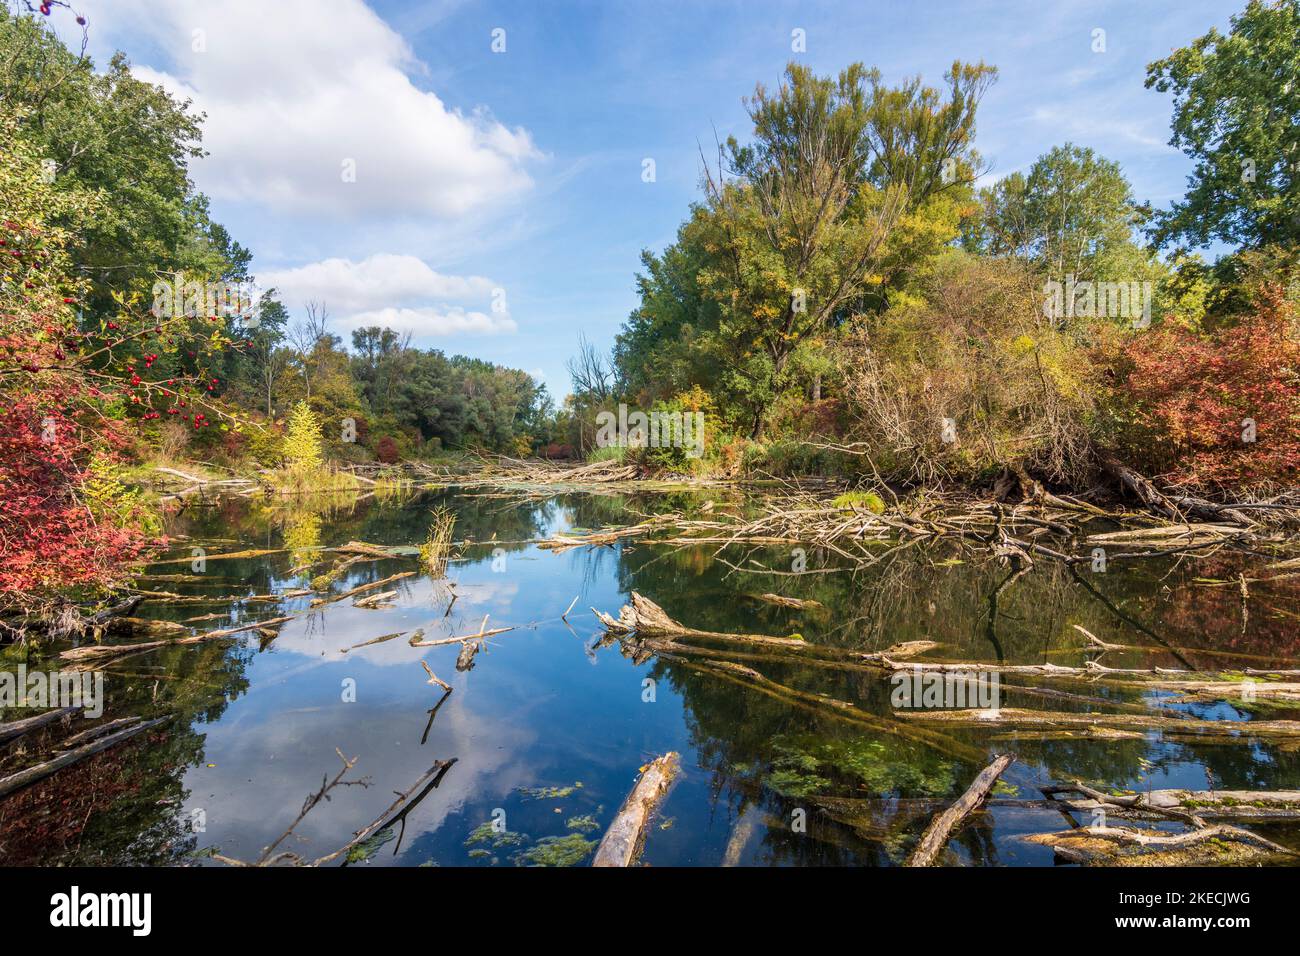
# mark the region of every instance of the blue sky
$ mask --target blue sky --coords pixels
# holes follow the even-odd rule
[[[879,67],[891,82],[917,73],[936,85],[953,59],[983,60],[1001,71],[979,112],[977,146],[991,167],[990,180],[1025,168],[1050,147],[1072,140],[1122,164],[1138,197],[1163,206],[1182,194],[1191,163],[1168,145],[1169,99],[1144,87],[1145,66],[1214,26],[1222,29],[1245,1],[1155,0],[1148,2],[712,2],[389,0],[81,0],[97,61],[124,49],[139,75],[193,99],[207,114],[206,158],[194,166],[195,183],[212,197],[213,213],[252,251],[260,283],[278,285],[295,313],[309,297],[326,301],[339,334],[375,321],[411,331],[414,344],[486,358],[533,372],[560,398],[569,386],[564,364],[581,332],[605,348],[636,303],[634,278],[641,249],[668,245],[698,190],[701,145],[749,131],[741,100],[760,82],[774,86],[791,58],[829,74],[856,60]],[[806,52],[791,52],[796,28],[806,35]],[[642,181],[645,159],[654,159],[655,182]],[[493,52],[493,30],[504,30],[504,52]],[[1105,30],[1104,52],[1094,52],[1097,29]]]

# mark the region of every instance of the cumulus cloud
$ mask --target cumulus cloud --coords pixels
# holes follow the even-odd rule
[[[488,298],[494,286],[490,280],[481,276],[457,276],[438,273],[417,257],[411,255],[377,254],[359,262],[338,258],[331,258],[296,268],[266,271],[259,274],[259,284],[277,288],[285,298],[297,301],[316,299],[326,301],[335,311],[354,312],[368,310],[387,305],[411,305],[436,300],[463,301]]]
[[[373,326],[387,327],[399,332],[410,332],[417,338],[425,336],[510,334],[517,330],[517,324],[505,313],[486,313],[478,311],[467,311],[460,307],[441,309],[437,307],[411,308],[389,308],[357,314],[345,319],[344,324],[350,328]]]
[[[203,144],[211,153],[195,167],[200,186],[214,198],[261,204],[275,211],[349,220],[384,214],[452,219],[496,205],[531,187],[528,164],[541,156],[526,129],[503,126],[483,106],[467,111],[451,108],[434,93],[417,87],[408,74],[422,68],[403,38],[360,0],[275,0],[170,0],[162,4],[140,0],[113,0],[111,23],[152,37],[168,62],[165,68],[135,67],[139,78],[159,84],[207,114]]]
[[[346,330],[371,325],[387,326],[399,332],[410,332],[416,337],[458,334],[477,335],[511,334],[518,327],[503,306],[504,297],[494,296],[497,287],[487,277],[447,275],[434,270],[422,260],[412,255],[377,254],[360,261],[331,258],[294,268],[259,272],[258,283],[263,288],[275,288],[281,301],[294,310],[311,301],[323,302]],[[481,304],[483,309],[465,308],[466,304]]]

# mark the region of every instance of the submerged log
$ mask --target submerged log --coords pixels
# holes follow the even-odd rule
[[[170,720],[170,715],[152,720],[144,721],[91,742],[64,752],[53,758],[0,779],[0,798],[93,755],[107,749],[144,731]]]
[[[646,825],[677,774],[679,766],[679,753],[669,752],[647,765],[599,844],[591,866],[598,867],[628,867],[634,863],[644,844]]]
[[[0,723],[0,744],[17,738],[27,733],[66,718],[80,711],[82,707],[78,705],[53,710],[31,717],[5,723]]]
[[[999,777],[1015,758],[1012,754],[999,755],[977,776],[970,786],[954,804],[936,817],[927,828],[905,863],[910,867],[924,867],[932,865],[953,831],[969,814],[980,806]]]
[[[824,605],[820,602],[810,599],[798,599],[770,593],[764,593],[757,595],[750,595],[756,600],[782,607],[794,609],[824,609]]]

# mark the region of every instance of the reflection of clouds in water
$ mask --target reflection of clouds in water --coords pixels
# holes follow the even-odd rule
[[[332,662],[350,658],[375,666],[409,666],[420,659],[409,645],[409,632],[422,627],[428,640],[476,632],[484,614],[492,614],[491,626],[528,622],[509,619],[520,585],[510,580],[458,583],[455,588],[457,598],[450,615],[446,614],[449,595],[446,581],[432,582],[426,577],[412,577],[393,584],[400,589],[393,608],[374,610],[354,607],[350,599],[333,603],[285,624],[269,648],[276,654],[295,654]],[[403,635],[379,644],[362,647],[353,646],[396,631]],[[344,655],[343,648],[353,648]]]
[[[441,705],[425,746],[419,742],[438,694],[431,693],[399,711],[386,699],[382,709],[367,708],[364,702],[282,711],[270,719],[255,712],[208,730],[205,764],[187,771],[184,784],[191,793],[181,815],[203,808],[208,831],[199,835],[199,846],[218,846],[225,855],[252,861],[291,824],[306,797],[341,768],[334,744],[348,757],[360,758],[345,780],[368,779],[369,786],[338,787],[309,813],[280,848],[308,857],[329,853],[349,840],[353,832],[374,820],[439,759],[459,758],[440,783],[407,818],[403,849],[423,834],[432,832],[469,800],[504,800],[514,788],[531,784],[538,775],[521,757],[536,743],[536,733],[515,714],[496,715],[475,710],[462,687]],[[378,860],[391,859],[392,845],[379,854]]]

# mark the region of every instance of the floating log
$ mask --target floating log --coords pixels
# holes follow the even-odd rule
[[[679,768],[679,753],[670,752],[657,758],[646,766],[599,844],[592,863],[594,867],[630,867],[639,855],[644,844],[646,824],[676,776]]]
[[[1158,730],[1185,736],[1300,738],[1300,722],[1280,720],[1264,721],[1219,721],[1119,714],[1044,712],[1011,708],[983,709],[897,711],[897,715],[902,719],[924,723],[1021,729],[1088,729],[1092,727]]]
[[[617,619],[592,608],[594,614],[608,630],[614,633],[697,637],[789,648],[809,648],[808,644],[799,638],[746,634],[735,634],[706,631],[686,627],[668,616],[659,605],[634,590],[631,594],[631,603],[621,608]]]
[[[400,637],[405,632],[394,632],[346,647],[340,649],[340,653],[346,654],[352,650],[379,644]],[[417,630],[416,634],[422,634],[422,631]]]
[[[372,609],[385,604],[391,598],[397,595],[397,590],[391,590],[359,598],[353,602],[353,607]]]
[[[906,865],[910,867],[924,867],[932,865],[953,831],[969,814],[980,806],[999,777],[1015,758],[1012,754],[999,755],[977,776],[970,786],[954,804],[934,819],[923,833],[919,842],[907,859]]]
[[[383,579],[358,586],[337,594],[315,599],[311,602],[311,606],[315,607],[344,600],[357,594],[384,586],[398,580],[412,576],[417,573],[412,570],[391,575]]]
[[[190,637],[115,645],[91,645],[62,651],[60,655],[63,659],[76,661],[87,660],[98,660],[165,647],[190,645],[233,636],[246,631],[274,626],[292,620],[294,616],[286,616],[247,624],[232,628],[216,630]]]
[[[1295,857],[1293,851],[1240,828],[1221,824],[1175,834],[1159,831],[1124,827],[1088,826],[1052,833],[1027,835],[1026,842],[1049,846],[1064,860],[1085,865],[1142,866],[1159,865],[1177,865],[1245,864],[1276,855]]]
[[[1262,821],[1274,821],[1300,819],[1300,790],[1268,791],[1193,791],[1182,789],[1166,789],[1118,795],[1101,792],[1080,783],[1042,787],[1044,795],[1075,810],[1101,810],[1118,815],[1173,817],[1186,820],[1197,817],[1204,819],[1242,819]],[[1087,800],[1058,800],[1056,794],[1073,793],[1085,795]]]
[[[463,636],[456,636],[429,641],[419,640],[415,634],[409,642],[411,647],[433,647],[478,640],[514,630],[515,626],[509,626],[490,629],[485,628],[490,615],[485,615],[477,633]]]

